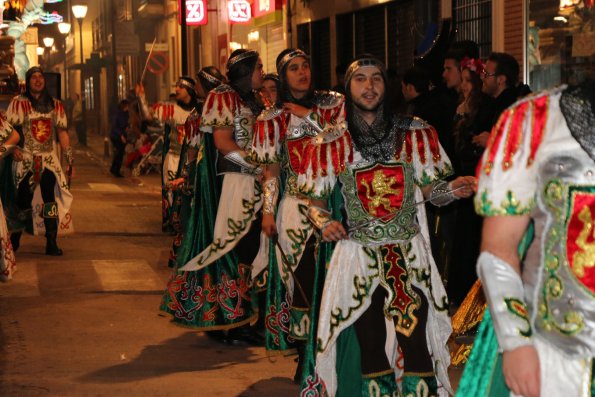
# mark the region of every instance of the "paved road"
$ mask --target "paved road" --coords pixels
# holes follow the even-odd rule
[[[43,256],[45,241],[43,237],[23,236],[21,248],[17,254],[18,271],[11,282],[0,285],[0,396],[22,397],[39,396],[285,396],[297,395],[297,387],[290,382],[295,366],[292,358],[268,358],[263,349],[222,346],[195,332],[174,326],[157,311],[168,274],[166,262],[172,238],[160,233],[160,197],[159,178],[156,174],[135,178],[112,179],[100,154],[102,147],[98,137],[88,137],[93,150],[76,150],[77,166],[73,189],[74,198],[73,217],[76,234],[58,240],[66,255],[60,258]]]

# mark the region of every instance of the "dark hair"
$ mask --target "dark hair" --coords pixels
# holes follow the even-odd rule
[[[479,49],[478,44],[471,40],[462,40],[462,41],[453,42],[445,56],[445,59],[453,59],[456,63],[457,67],[459,67],[462,60],[466,57],[475,59],[479,59]]]
[[[123,110],[125,106],[129,105],[129,101],[126,99],[124,99],[120,101],[118,106],[119,106],[120,109]]]
[[[519,80],[519,73],[520,69],[517,60],[511,55],[507,53],[502,53],[494,52],[489,56],[488,61],[496,62],[496,68],[495,72],[496,76],[500,75],[504,75],[506,78],[506,83],[507,87],[511,88],[516,86]]]
[[[403,83],[413,85],[417,93],[422,94],[429,92],[430,82],[430,78],[429,73],[425,70],[417,66],[414,66],[406,71],[402,79]]]
[[[339,63],[335,68],[335,74],[340,75],[345,75],[346,72],[349,65],[345,63]]]
[[[469,107],[469,116],[466,120],[470,121],[474,120],[479,110],[479,107],[483,99],[482,88],[483,83],[479,74],[469,68],[465,68],[461,71],[461,75],[464,70],[468,70],[471,77],[472,90],[469,95],[468,105]],[[461,96],[462,99],[462,93]],[[462,121],[465,122],[465,120]]]
[[[196,76],[202,87],[205,93],[207,93],[221,84],[225,83],[225,77],[216,66],[206,66],[199,71]],[[201,72],[207,74],[215,79],[219,81],[218,83],[208,78],[208,76],[205,77]]]
[[[251,56],[233,64],[228,67],[227,75],[229,82],[233,85],[240,80],[244,79],[249,75],[250,79],[253,72],[257,62],[259,56]],[[244,49],[237,49],[231,53],[229,58],[231,59],[238,55],[248,52],[250,50]]]

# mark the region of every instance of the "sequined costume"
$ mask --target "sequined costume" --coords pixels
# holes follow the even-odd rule
[[[320,242],[318,237],[313,236],[314,227],[305,214],[312,199],[328,200],[339,174],[345,169],[345,165],[352,157],[350,136],[346,129],[344,99],[340,93],[320,91],[313,94],[313,106],[306,117],[301,117],[273,108],[266,110],[260,115],[255,128],[253,154],[254,161],[263,164],[281,164],[286,180],[283,193],[276,212],[276,222],[278,234],[278,246],[274,246],[276,269],[286,289],[291,316],[290,323],[283,329],[292,339],[306,341],[313,321],[311,309],[318,304],[320,298],[315,296],[316,251]],[[258,256],[254,263],[253,274],[259,274],[269,262],[269,238],[263,238]],[[299,287],[296,288],[294,277],[298,278]],[[281,309],[269,307],[268,311]]]
[[[16,261],[5,216],[5,212],[0,199],[0,281],[7,281],[11,279],[13,274],[16,270]],[[12,126],[8,123],[5,113],[0,110],[0,175],[4,176],[4,167],[11,166],[12,162],[6,157],[10,155],[10,149],[5,143],[13,130]],[[10,181],[4,180],[3,176],[1,190],[11,187]],[[1,195],[4,196],[3,190]]]
[[[181,151],[184,140],[184,125],[190,113],[194,107],[193,102],[187,105],[174,102],[159,102],[153,105],[149,111],[147,105],[144,95],[140,95],[140,101],[146,118],[151,119],[159,124],[164,130],[163,156],[162,173],[162,228],[164,232],[175,232],[172,217],[174,216],[172,208],[178,194],[169,189],[168,184],[179,176],[180,156]]]
[[[561,87],[521,100],[503,113],[493,130],[479,169],[479,186],[475,201],[476,211],[485,217],[504,216],[529,216],[534,239],[525,242],[528,247],[520,276],[501,258],[486,251],[482,253],[478,262],[478,272],[484,286],[489,307],[480,328],[456,396],[508,396],[513,394],[506,385],[502,373],[502,351],[511,351],[521,346],[532,345],[536,349],[540,363],[541,396],[595,396],[594,370],[595,340],[595,259],[593,247],[593,217],[595,213],[595,199],[594,84],[586,84],[576,87]]]
[[[57,136],[59,130],[64,130],[68,127],[64,105],[58,99],[52,99],[54,105],[46,111],[36,109],[27,96],[21,95],[14,98],[7,107],[7,114],[8,122],[16,128],[21,129],[24,141],[23,154],[23,161],[15,163],[13,167],[14,171],[15,184],[21,189],[33,191],[32,210],[32,232],[36,235],[47,234],[47,228],[55,228],[58,235],[69,234],[74,232],[72,217],[70,210],[73,198],[66,175],[62,167],[58,153]],[[44,202],[40,186],[45,179],[44,175],[49,172],[55,180],[54,200]],[[28,178],[28,188],[22,185],[26,178]]]

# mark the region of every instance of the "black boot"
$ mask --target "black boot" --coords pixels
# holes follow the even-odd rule
[[[59,256],[63,255],[63,251],[59,248],[56,241],[57,233],[58,232],[47,232],[46,235],[46,255],[55,256]]]
[[[15,232],[10,235],[10,238],[14,253],[15,252],[16,252],[20,246],[20,240],[22,233],[20,232]]]

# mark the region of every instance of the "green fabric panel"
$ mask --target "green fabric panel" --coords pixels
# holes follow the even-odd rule
[[[309,337],[306,343],[305,356],[301,382],[302,396],[311,396],[322,395],[321,385],[315,370],[317,346],[317,339],[318,317],[326,272],[326,268],[331,258],[334,247],[334,243],[328,243],[320,242],[317,252],[317,272],[315,276],[313,294],[310,300],[312,306],[310,312],[311,324]],[[340,215],[343,204],[339,183],[337,183],[330,196],[327,201],[327,207],[332,210],[334,219],[340,219]]]
[[[438,385],[437,380],[435,376],[428,376],[424,377],[412,375],[404,375],[401,384],[401,389],[402,395],[407,396],[418,396],[417,390],[418,386],[423,381],[427,387],[428,395],[431,396],[437,396],[438,392]]]
[[[254,317],[250,293],[247,288],[247,276],[239,273],[237,259],[233,253],[229,253],[205,268],[198,271],[186,272],[173,271],[161,303],[161,310],[172,314],[174,323],[183,326],[206,330],[233,328],[251,321]],[[205,134],[203,140],[204,146],[201,161],[197,164],[193,186],[195,187],[193,201],[190,211],[190,220],[187,225],[187,230],[177,254],[177,267],[182,266],[208,246],[212,241],[222,182],[222,177],[216,176],[215,161],[216,151],[213,140],[212,134]],[[226,296],[222,297],[223,292]]]
[[[595,397],[595,359],[592,358],[591,361],[591,397]]]
[[[396,382],[394,373],[390,373],[372,378],[363,378],[360,393],[361,397],[376,397],[380,396],[385,397],[395,397],[399,394],[398,389]],[[376,386],[375,384],[371,391],[370,384],[375,381]],[[409,397],[409,394],[404,394],[404,395]],[[416,396],[415,392],[412,396]]]
[[[492,382],[491,377],[495,370],[498,358],[497,350],[498,346],[495,333],[493,329],[490,312],[486,309],[485,313],[474,342],[473,348],[468,361],[466,365],[456,393],[456,397],[484,397],[491,396],[489,389]]]
[[[336,367],[338,379],[338,387],[336,397],[359,397],[363,386],[361,364],[361,353],[354,326],[350,326],[341,333],[337,339],[337,356]]]

